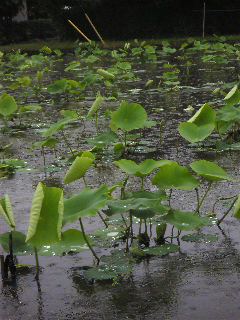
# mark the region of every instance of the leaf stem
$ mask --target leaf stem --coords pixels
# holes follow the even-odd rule
[[[201,206],[202,208],[203,203],[209,192],[212,186],[213,182],[211,181],[210,181],[206,190],[201,200],[200,200],[196,209],[196,213],[199,213]]]
[[[235,204],[237,200],[237,196],[231,204],[228,210],[223,214],[222,218],[219,219],[217,223],[218,227],[230,212]]]
[[[83,233],[83,237],[88,247],[97,261],[97,265],[99,265],[100,261],[99,257],[97,255],[91,245],[86,235],[82,221],[82,220],[83,219],[79,218],[80,225],[82,233]]]
[[[36,247],[34,247],[35,258],[36,264],[36,272],[35,279],[38,280],[39,280],[39,275],[40,271],[39,262],[38,252]]]

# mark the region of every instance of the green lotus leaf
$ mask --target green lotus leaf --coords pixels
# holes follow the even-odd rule
[[[71,183],[85,176],[86,173],[93,163],[95,159],[88,157],[82,155],[81,157],[76,157],[76,158],[67,172],[64,178],[64,183],[67,184]]]
[[[25,234],[22,233],[17,231],[12,231],[12,235],[13,251],[14,255],[19,256],[21,256],[30,255],[34,253],[34,248],[28,243],[26,243],[26,238]],[[9,237],[10,233],[9,232],[0,235],[0,243],[6,253],[9,253]]]
[[[172,163],[164,166],[160,168],[159,172],[156,174],[152,181],[153,184],[156,185],[161,189],[171,189],[173,188],[183,190],[192,190],[198,187],[199,183],[199,182],[196,178],[191,175],[187,168],[183,167],[176,163]]]
[[[7,117],[13,114],[17,109],[18,108],[15,99],[13,97],[6,93],[4,93],[4,94],[0,96],[0,113],[3,117]]]
[[[170,254],[170,253],[174,253],[179,252],[179,246],[174,244],[162,244],[164,245],[153,247],[151,247],[143,249],[143,251],[146,255],[155,256],[164,256]]]
[[[195,123],[185,122],[184,122],[179,125],[179,132],[182,137],[188,141],[192,143],[194,143],[202,141],[208,137],[213,131],[215,129],[215,125],[214,124],[210,124],[199,126],[198,127]]]
[[[214,220],[212,218],[206,217],[201,217],[197,214],[189,212],[185,212],[177,210],[175,210],[170,212],[170,213],[166,215],[161,217],[161,220],[172,225],[178,229],[179,230],[183,230],[187,231],[200,229],[201,228],[205,226],[210,226],[214,224]]]
[[[201,242],[208,243],[212,243],[217,241],[218,240],[218,236],[217,235],[209,234],[198,233],[194,233],[192,234],[184,235],[181,239],[184,241],[188,242],[192,242],[201,243]]]
[[[224,169],[223,169],[213,162],[212,162],[205,160],[199,160],[191,163],[190,166],[195,173],[209,181],[221,181],[223,180],[232,181],[232,178],[226,173]]]
[[[39,183],[35,192],[32,204],[30,219],[26,240],[25,241],[38,248],[44,245],[49,245],[57,242],[61,240],[61,233],[63,214],[63,190],[59,188],[51,187],[46,187],[43,183]]]
[[[224,99],[226,102],[228,106],[232,106],[240,103],[240,90],[238,89],[238,85],[235,85],[225,97]]]
[[[88,248],[84,239],[83,234],[81,231],[74,229],[70,229],[64,232],[63,232],[61,237],[61,241],[51,245],[41,247],[39,251],[38,252],[39,255],[44,256],[62,256],[63,254],[72,253],[82,252],[84,250],[88,250]]]
[[[69,82],[65,79],[59,79],[61,80],[56,80],[55,82],[50,85],[49,85],[47,89],[50,94],[59,94],[64,93],[67,87],[68,83]]]
[[[140,177],[144,177],[150,174],[156,169],[161,167],[167,164],[173,163],[173,161],[167,160],[160,160],[156,161],[152,159],[147,159],[141,163],[140,164],[136,164],[135,162],[131,160],[122,159],[114,162],[121,170],[125,172],[129,175],[134,175]]]
[[[94,116],[98,111],[102,105],[104,101],[104,97],[103,97],[99,94],[98,94],[94,102],[88,112],[87,117],[88,118],[90,118]]]
[[[111,118],[111,122],[110,126],[114,132],[115,130],[113,129],[120,129],[124,131],[131,131],[137,129],[143,128],[147,119],[147,114],[145,110],[140,104],[134,103],[129,103],[125,101],[123,101],[118,109],[118,110],[113,112]]]
[[[106,186],[102,186],[98,189],[94,190],[87,188],[83,189],[79,194],[72,197],[64,201],[64,216],[63,221],[64,225],[68,223],[74,222],[80,218],[85,217],[95,216],[99,210],[103,208],[106,204],[108,199],[108,189]]]
[[[109,200],[108,205],[109,209],[106,212],[107,215],[110,216],[114,214],[123,213],[127,212],[131,210],[132,215],[140,218],[144,218],[144,215],[154,216],[156,214],[166,214],[169,208],[161,204],[161,200],[162,201],[166,199],[166,195],[162,193],[157,192],[155,193],[143,191],[144,192],[138,192],[132,193],[127,195],[128,199],[122,200],[116,199],[118,200]]]
[[[200,126],[214,123],[216,118],[216,113],[214,109],[206,103],[198,110],[192,118],[188,120],[188,122],[196,124],[198,126]]]
[[[10,199],[8,195],[6,195],[1,199],[0,200],[0,216],[2,215],[4,218],[6,222],[9,226],[9,227],[14,229],[16,226],[14,216]]]
[[[181,123],[179,126],[179,131],[180,135],[188,141],[192,143],[202,141],[210,135],[213,131],[215,127],[216,113],[214,109],[210,106],[208,104],[204,104],[195,114],[193,117],[186,122]]]

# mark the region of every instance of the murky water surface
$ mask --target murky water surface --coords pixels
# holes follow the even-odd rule
[[[34,273],[19,274],[16,285],[4,285],[0,283],[0,320],[35,319],[44,319],[48,320],[73,319],[93,320],[102,319],[177,319],[181,320],[196,319],[238,320],[240,316],[240,238],[239,234],[240,226],[238,221],[230,217],[222,225],[222,232],[216,227],[210,230],[219,236],[218,242],[211,244],[181,243],[181,253],[161,258],[153,258],[135,265],[132,277],[115,286],[109,283],[89,283],[82,278],[82,267],[92,264],[91,254],[87,252],[72,256],[41,258],[42,272],[40,276],[40,289],[34,280]],[[155,79],[160,76],[162,71],[161,64],[134,63],[134,69],[141,80],[128,83],[119,84],[120,98],[140,103],[145,107],[151,119],[163,122],[163,132],[158,128],[144,131],[144,144],[135,159],[153,158],[160,159],[164,158],[177,160],[183,164],[188,164],[194,159],[206,159],[215,160],[233,176],[239,179],[239,153],[197,152],[189,147],[178,134],[177,129],[179,122],[189,117],[184,109],[191,104],[197,110],[204,102],[213,101],[218,102],[212,91],[218,86],[217,81],[228,82],[236,81],[239,73],[238,62],[233,61],[226,67],[221,65],[201,64],[197,56],[193,60],[197,63],[191,68],[188,76],[183,67],[179,66],[182,71],[180,90],[168,92],[145,88],[145,84],[148,79]],[[38,127],[42,127],[43,122],[50,123],[56,121],[60,109],[86,110],[94,99],[92,91],[88,89],[88,97],[85,102],[60,102],[53,106],[46,103],[43,114],[31,119],[32,127],[14,135],[1,137],[1,144],[13,143],[12,155],[16,158],[20,158],[28,162],[28,166],[33,169],[29,172],[16,173],[13,178],[0,181],[0,195],[7,193],[11,196],[17,219],[18,230],[26,232],[32,196],[37,183],[44,179],[42,158],[39,151],[31,150],[32,142],[40,139]],[[104,155],[96,170],[91,170],[87,178],[89,185],[96,187],[103,183],[113,184],[122,177],[121,173],[108,164],[108,155]],[[73,146],[83,150],[87,148],[86,138],[93,136],[93,127],[89,126],[85,127],[73,126],[67,130],[66,135]],[[208,200],[209,210],[218,195],[226,196],[239,193],[239,183],[223,183],[216,188]],[[173,192],[173,203],[190,210],[195,205],[194,194]],[[51,174],[50,180],[61,183],[66,168]],[[82,187],[81,181],[66,188],[66,195],[72,194]],[[91,231],[100,226],[100,222],[93,219],[88,222],[87,230]],[[34,257],[21,257],[18,262],[34,264]],[[47,152],[47,160],[50,166],[55,160],[53,153]],[[65,65],[60,64],[55,79],[60,75]],[[105,121],[103,117],[100,121],[100,126],[104,129]],[[58,154],[65,148],[63,143],[58,148]],[[73,58],[69,54],[68,61]],[[173,62],[179,64],[178,59]],[[112,102],[113,109],[116,103]],[[5,230],[1,227],[1,232]]]

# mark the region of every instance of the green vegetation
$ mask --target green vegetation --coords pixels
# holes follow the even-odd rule
[[[134,100],[122,99],[119,87],[120,82],[135,83],[141,75],[134,71],[134,62],[128,58],[145,63],[152,69],[161,64],[161,75],[155,79],[149,79],[144,87],[146,91],[153,87],[159,94],[179,92],[183,88],[181,72],[189,76],[191,72],[193,54],[197,52],[199,61],[206,66],[227,64],[233,57],[239,59],[239,45],[230,44],[223,38],[216,38],[215,42],[201,41],[190,39],[175,48],[169,42],[163,41],[161,48],[142,42],[126,43],[123,48],[111,50],[101,48],[96,44],[79,44],[74,52],[72,61],[65,61],[64,74],[60,78],[57,68],[66,58],[62,51],[44,46],[38,53],[31,55],[19,51],[1,54],[0,72],[4,80],[1,89],[2,93],[0,100],[1,134],[6,138],[16,133],[16,128],[25,131],[32,126],[32,115],[43,119],[46,100],[50,109],[61,118],[52,123],[42,123],[36,132],[37,139],[33,142],[32,149],[40,152],[42,156],[45,180],[38,183],[32,202],[27,234],[18,231],[9,197],[5,195],[0,201],[0,214],[9,228],[9,232],[0,235],[0,243],[10,258],[5,260],[4,277],[8,278],[8,271],[15,277],[14,255],[25,255],[34,254],[36,259],[36,279],[39,279],[41,256],[51,255],[75,254],[90,249],[96,264],[84,272],[87,279],[120,281],[120,279],[130,275],[136,261],[154,256],[160,256],[179,253],[181,246],[180,241],[199,242],[203,241],[214,242],[216,237],[212,234],[205,234],[202,229],[206,227],[211,231],[214,226],[220,225],[233,208],[235,217],[239,219],[239,197],[229,194],[232,202],[222,215],[205,209],[204,205],[207,201],[207,196],[218,184],[233,180],[224,169],[214,162],[202,159],[184,165],[176,159],[153,159],[147,152],[140,154],[139,147],[144,144],[143,131],[151,132],[152,128],[163,127],[160,121],[149,117],[147,108]],[[212,103],[205,103],[190,119],[179,124],[179,132],[183,138],[199,147],[199,142],[203,143],[214,132],[218,134],[213,137],[218,141],[212,149],[219,149],[219,138],[225,147],[238,142],[240,91],[237,83],[228,85],[233,87],[227,95],[224,86],[215,90],[222,101],[214,108]],[[108,168],[113,167],[119,178],[112,184],[99,183],[98,187],[92,187],[88,182],[89,174],[96,176],[98,168],[105,158]],[[47,149],[58,164],[57,170],[66,172],[60,187],[48,184],[49,171],[46,155]],[[7,179],[10,171],[7,166],[12,166],[12,175],[18,169],[24,167],[23,160],[5,159],[6,148],[2,147],[1,178]],[[173,204],[172,197],[174,192],[182,192],[186,198],[190,195],[191,210],[186,200],[185,207]],[[100,229],[88,234],[86,230],[86,220],[91,217],[98,217],[102,225]],[[76,138],[80,141],[78,145],[72,141],[70,133],[75,127],[82,128],[82,133]],[[116,248],[107,256],[99,254],[99,247]],[[75,186],[76,194],[69,195],[68,185]],[[181,69],[174,63],[174,57],[182,62]],[[91,103],[87,103],[87,94],[90,90],[92,95]],[[111,65],[107,67],[104,62],[106,58],[110,59]],[[61,110],[57,109],[61,101],[64,106]],[[32,105],[32,99],[37,102]],[[90,134],[86,136],[88,129]]]

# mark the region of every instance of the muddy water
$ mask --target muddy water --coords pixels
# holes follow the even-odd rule
[[[230,217],[222,224],[222,231],[216,227],[211,229],[211,233],[218,235],[219,239],[215,244],[201,244],[181,242],[181,253],[161,258],[155,258],[136,264],[132,277],[115,286],[109,283],[88,283],[82,276],[83,268],[92,264],[91,255],[87,252],[73,256],[41,258],[42,272],[40,276],[40,288],[34,280],[34,271],[18,274],[17,284],[7,285],[0,284],[0,320],[35,319],[53,320],[62,319],[81,319],[85,320],[106,319],[177,319],[181,320],[196,319],[238,320],[240,316],[239,300],[240,296],[240,251],[239,222]],[[189,117],[184,110],[190,104],[197,110],[203,102],[214,101],[220,103],[211,92],[218,86],[217,81],[227,82],[236,81],[239,72],[238,65],[234,60],[227,69],[221,65],[201,64],[196,57],[196,64],[191,68],[189,76],[184,73],[184,67],[179,66],[183,72],[180,90],[169,92],[158,91],[157,89],[145,89],[144,83],[149,79],[157,79],[162,70],[160,66],[135,62],[134,67],[141,81],[119,84],[120,98],[141,103],[146,109],[151,119],[164,123],[161,134],[159,127],[144,132],[144,142],[137,156],[129,155],[129,157],[141,159],[152,157],[158,159],[165,158],[177,160],[183,164],[188,164],[194,159],[206,159],[215,160],[233,176],[239,179],[239,153],[219,153],[203,151],[196,151],[188,146],[178,135],[177,128],[179,122]],[[31,171],[18,173],[11,178],[0,182],[0,194],[7,193],[11,196],[17,220],[18,230],[26,232],[32,196],[38,182],[44,180],[43,161],[39,151],[31,150],[31,144],[39,139],[39,127],[56,120],[59,110],[66,108],[72,109],[87,108],[93,99],[91,90],[88,91],[87,102],[60,102],[54,106],[45,103],[45,111],[31,120],[33,127],[12,136],[1,136],[1,144],[13,143],[12,156],[27,161]],[[92,170],[87,177],[88,185],[95,187],[102,183],[114,183],[121,178],[122,174],[109,165],[109,155],[103,155],[96,169]],[[86,128],[73,126],[65,133],[74,147],[82,149],[87,148],[86,138],[93,136],[93,127],[89,124]],[[239,185],[235,183],[224,183],[219,185],[209,197],[205,209],[210,210],[217,195],[227,196],[239,193]],[[173,204],[190,211],[195,205],[194,194],[173,192]],[[51,174],[48,180],[57,185],[61,185],[66,168],[62,168],[58,171]],[[80,181],[66,188],[66,195],[72,194],[82,187]],[[89,232],[100,226],[100,221],[92,219],[86,225]],[[34,264],[34,257],[19,257],[19,263]],[[49,165],[57,163],[52,153],[47,152],[47,161]],[[58,155],[67,151],[65,145],[61,142],[57,151]],[[105,128],[105,121],[103,117],[100,121],[100,127]],[[225,208],[218,207],[219,215]],[[2,225],[0,232],[6,231]],[[138,183],[137,179],[130,187]]]

